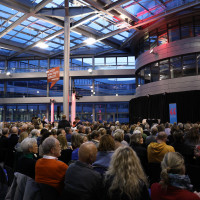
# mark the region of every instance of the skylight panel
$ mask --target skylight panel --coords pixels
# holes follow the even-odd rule
[[[55,4],[51,3],[48,4],[44,7],[49,8],[56,8],[57,6]]]
[[[7,34],[6,36],[5,34],[2,38],[6,39],[10,39],[12,37],[10,36]]]
[[[48,44],[50,47],[57,48],[61,45],[57,44],[56,44],[52,42],[48,42]]]
[[[115,38],[115,39],[123,41],[124,39],[125,41],[125,38],[119,35],[112,36]]]
[[[27,42],[28,41],[18,38],[15,37],[10,40],[17,42],[22,43],[23,43],[23,44]]]
[[[0,9],[1,10],[11,14],[16,14],[17,12],[17,11],[11,8],[5,6],[1,4]]]
[[[30,28],[27,28],[23,29],[23,32],[33,35],[37,35],[38,33],[38,32]],[[22,26],[19,27],[24,28]],[[17,25],[17,27],[18,27],[18,26]]]
[[[14,17],[9,20],[13,22],[14,22],[20,18],[18,17]]]
[[[63,0],[53,0],[53,3],[55,3],[59,5],[60,5],[65,1]]]
[[[31,18],[30,16],[27,20],[31,21],[32,22],[36,21],[38,19],[36,18],[31,16]]]
[[[70,43],[70,47],[72,47],[76,45],[74,43]]]
[[[50,28],[54,27],[55,25],[49,23],[41,20],[39,20],[38,19],[37,24]]]
[[[84,41],[80,40],[76,40],[72,42],[79,44],[80,44]]]
[[[99,31],[100,29],[101,31],[102,27],[94,23],[92,23],[88,25],[90,27],[94,29]]]
[[[7,18],[8,18],[12,15],[9,14],[7,14],[5,13],[0,11],[0,17]]]
[[[45,31],[45,33],[50,34],[52,34],[56,32],[52,29],[49,29]]]
[[[32,24],[31,27],[38,29],[42,31],[46,30],[46,28],[42,26],[36,24]]]
[[[111,31],[107,29],[103,29],[101,32],[105,34],[110,33],[108,32],[112,32]]]
[[[26,20],[21,23],[22,25],[27,26],[31,24],[32,23]]]
[[[23,39],[30,40],[34,38],[32,36],[21,33],[18,33],[16,36]]]
[[[99,18],[95,21],[97,22],[103,26],[108,26],[109,24],[109,22],[103,18]]]
[[[128,37],[130,36],[130,33],[126,31],[123,32],[119,34],[127,38]]]
[[[12,30],[8,33],[13,36],[14,35],[17,33],[16,31]]]

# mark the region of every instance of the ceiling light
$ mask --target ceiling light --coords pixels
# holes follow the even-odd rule
[[[97,40],[93,38],[89,38],[84,41],[84,42],[88,44],[89,45],[91,45],[95,43],[96,41]]]
[[[115,95],[118,96],[118,94]]]
[[[9,76],[12,74],[9,72],[7,72],[6,75]]]
[[[36,46],[40,48],[48,48],[48,45],[47,44],[43,42],[39,42]]]
[[[90,67],[88,70],[89,73],[92,73],[92,69]]]

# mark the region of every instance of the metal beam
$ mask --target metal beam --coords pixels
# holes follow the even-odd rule
[[[0,49],[2,46],[2,48],[14,51],[20,52],[24,49],[22,48],[8,44],[0,42]],[[30,50],[25,53],[27,53],[35,55],[42,57],[48,57],[48,54],[44,54],[44,53],[32,50]]]
[[[62,8],[44,8],[42,9],[38,12],[36,13],[38,14],[46,16],[60,17],[64,17],[65,15],[65,9],[64,7]],[[70,17],[74,17],[81,16],[86,14],[95,12],[94,10],[88,7],[84,6],[85,7],[70,7],[69,9],[69,13]]]
[[[17,10],[21,12],[26,13],[30,11],[30,7],[23,4],[19,4],[21,3],[18,1],[5,0],[1,0],[0,3],[3,5],[13,9]]]
[[[115,48],[111,48],[113,49],[110,49],[96,53],[94,56],[98,56],[101,55],[115,51],[117,50]]]

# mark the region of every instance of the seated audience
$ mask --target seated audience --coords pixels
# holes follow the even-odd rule
[[[95,145],[91,142],[87,142],[83,144],[82,144],[79,149],[79,160],[69,166],[65,176],[65,185],[64,190],[63,199],[70,200],[96,200],[101,199],[102,192],[101,190],[102,182],[101,175],[97,172],[93,170],[91,165],[96,159],[97,149]]]
[[[177,152],[170,152],[166,154],[165,155],[163,160],[161,163],[162,170],[161,173],[161,179],[160,183],[154,183],[151,187],[151,199],[154,200],[159,200],[163,199],[168,200],[179,200],[177,199],[184,200],[198,200],[200,199],[199,195],[192,192],[192,185],[191,185],[189,177],[185,174],[185,169],[184,160],[182,156]]]
[[[146,146],[147,146],[152,142],[156,142],[156,135],[158,132],[158,130],[156,126],[153,126],[151,129],[151,134],[148,136],[147,137],[145,141]]]
[[[105,195],[104,199],[107,200],[130,200],[134,199],[141,200],[147,200],[149,199],[148,186],[147,179],[143,170],[141,166],[141,164],[136,154],[132,149],[132,148],[124,146],[125,147],[120,147],[116,150],[115,151],[112,157],[109,169],[106,173],[104,191]]]
[[[78,160],[78,153],[80,145],[83,143],[83,137],[79,134],[75,132],[72,134],[71,142],[72,146],[72,151],[73,149],[71,160],[73,161]]]
[[[115,145],[115,149],[116,149],[121,146],[128,146],[128,144],[125,140],[124,142],[124,131],[120,129],[116,129],[118,130],[115,130],[114,135]]]
[[[36,182],[46,184],[52,186],[60,192],[63,190],[64,184],[64,179],[66,171],[68,167],[64,162],[60,161],[58,161],[58,157],[61,155],[61,151],[60,144],[58,140],[51,136],[43,140],[42,147],[44,155],[43,158],[39,159],[36,163],[35,170],[35,180]]]
[[[96,146],[98,149],[100,139],[101,137],[101,135],[99,131],[93,130],[90,136],[91,140]]]

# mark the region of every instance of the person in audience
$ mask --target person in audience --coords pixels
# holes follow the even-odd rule
[[[131,136],[130,141],[130,145],[132,148],[136,153],[139,158],[143,168],[146,174],[148,174],[148,167],[147,152],[146,148],[143,145],[143,139],[142,135],[140,131],[136,130],[136,132],[135,130]]]
[[[72,152],[72,148],[69,147],[67,141],[66,137],[60,134],[57,138],[60,143],[61,149],[61,155],[58,159],[62,161],[68,165],[71,160]]]
[[[179,200],[177,199],[184,200],[199,200],[200,198],[198,193],[194,194],[196,193],[191,192],[192,190],[192,185],[191,185],[189,177],[185,174],[185,168],[184,159],[180,153],[176,152],[168,152],[170,153],[166,153],[161,164],[162,169],[161,174],[161,179],[160,183],[156,183],[152,184],[151,189],[151,200],[159,200],[163,199],[168,200]]]
[[[168,152],[175,152],[174,148],[171,146],[166,144],[167,138],[167,134],[164,132],[159,132],[156,138],[157,142],[153,142],[149,144],[147,150],[148,158],[148,162],[151,163],[160,163],[163,159],[164,155]]]
[[[78,128],[77,126],[78,130],[78,133],[82,135],[83,134],[85,134],[85,127],[83,125],[79,124]]]
[[[66,127],[65,130],[66,133],[66,137],[67,141],[71,143],[72,131],[71,127]]]
[[[90,136],[91,140],[96,146],[98,149],[100,139],[101,137],[101,135],[99,131],[93,130]]]
[[[42,146],[43,151],[44,155],[42,159],[37,160],[35,167],[35,180],[36,182],[46,184],[51,186],[54,187],[57,191],[61,193],[63,189],[64,185],[64,179],[67,168],[68,170],[68,165],[61,161],[57,160],[59,156],[60,158],[61,153],[61,149],[60,144],[58,140],[52,136],[50,136],[43,141]]]
[[[23,156],[18,159],[17,164],[16,171],[28,176],[34,179],[35,179],[35,166],[37,158],[36,155],[38,153],[38,149],[37,140],[34,138],[25,138],[21,143],[21,147],[23,154]]]
[[[141,164],[136,154],[132,149],[132,148],[125,146],[121,147],[119,147],[114,153],[112,157],[110,165],[105,177],[104,192],[105,196],[104,199],[107,200],[130,200],[134,199],[141,200],[149,200],[148,185],[147,179],[143,170],[141,166]]]
[[[73,151],[72,154],[71,160],[73,161],[78,160],[78,153],[80,145],[83,143],[83,137],[81,137],[81,135],[75,132],[72,134],[71,142]]]
[[[76,126],[75,124],[76,128],[78,125],[82,125],[82,122],[79,117],[77,117],[75,118]]]
[[[124,131],[120,129],[116,129],[118,130],[115,130],[114,136],[115,144],[115,149],[116,149],[121,146],[128,146],[128,144],[125,140],[124,142]]]
[[[115,148],[115,143],[113,137],[109,135],[103,135],[100,139],[99,148],[98,146],[98,151],[97,155],[96,160],[93,164],[94,169],[102,174],[104,174],[107,170],[109,166],[111,160],[111,156],[113,155]]]
[[[158,130],[156,126],[153,126],[151,129],[151,135],[147,136],[146,140],[145,141],[146,146],[147,146],[152,142],[156,142],[156,135],[158,132]]]
[[[97,150],[96,146],[91,142],[86,142],[81,145],[78,152],[79,156],[79,160],[69,166],[65,176],[65,183],[63,199],[70,200],[79,200],[77,199],[86,200],[100,200],[102,195],[102,189],[101,191],[102,183],[102,179],[100,174],[92,169],[91,164],[96,160]]]
[[[191,146],[193,148],[197,145],[199,145],[200,143],[200,138],[199,129],[194,127],[192,128],[191,128],[185,136],[185,138],[184,136],[185,142],[186,144]]]
[[[9,147],[9,129],[7,128],[3,128],[2,131],[2,136],[0,138],[0,164],[1,162],[4,163],[7,158],[7,155]]]
[[[62,115],[62,119],[63,120],[59,121],[58,128],[59,130],[60,128],[65,129],[67,127],[71,127],[69,122],[66,118],[66,115]]]
[[[28,132],[25,132],[25,131],[21,133],[19,137],[18,142],[15,147],[16,152],[22,152],[21,146],[21,142],[26,138],[28,137]]]

